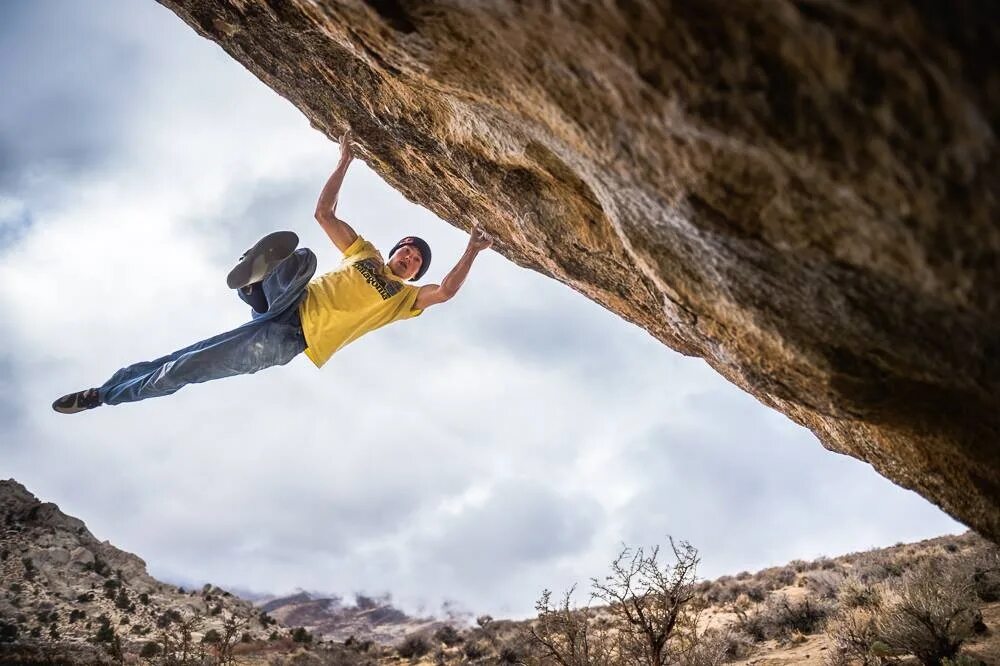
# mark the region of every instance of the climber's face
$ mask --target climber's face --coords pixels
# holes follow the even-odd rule
[[[412,246],[408,245],[403,245],[389,258],[388,265],[393,274],[405,280],[411,280],[419,271],[423,260],[419,250]]]

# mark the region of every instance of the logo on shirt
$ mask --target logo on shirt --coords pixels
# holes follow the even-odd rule
[[[366,258],[355,262],[351,265],[360,272],[367,282],[379,293],[383,300],[387,300],[402,291],[403,287],[401,283],[388,279],[382,275],[382,264],[377,260],[373,258]]]

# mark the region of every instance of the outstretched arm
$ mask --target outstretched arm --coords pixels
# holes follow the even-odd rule
[[[316,209],[315,218],[334,244],[342,251],[346,251],[359,235],[345,222],[336,217],[335,213],[341,187],[349,166],[353,158],[353,151],[350,131],[346,131],[340,140],[340,160],[334,172],[329,178],[322,191]]]
[[[440,284],[431,284],[422,286],[419,290],[413,307],[417,309],[424,309],[432,305],[444,302],[452,298],[457,292],[463,283],[478,253],[492,245],[492,238],[477,225],[474,225],[470,237],[469,243],[463,255],[455,266],[446,276]]]

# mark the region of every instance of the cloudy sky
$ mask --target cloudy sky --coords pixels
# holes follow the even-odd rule
[[[964,530],[936,507],[878,476],[867,464],[825,451],[812,435],[728,384],[699,359],[685,358],[564,286],[485,252],[456,300],[355,342],[318,371],[303,355],[283,367],[184,389],[173,396],[64,417],[49,409],[54,397],[101,383],[121,366],[154,357],[240,324],[249,313],[223,282],[232,262],[264,232],[292,228],[329,269],[340,256],[311,218],[318,193],[337,161],[338,146],[313,129],[294,107],[153,1],[94,2],[3,2],[0,14],[0,478],[16,478],[41,498],[84,520],[95,535],[144,558],[154,576],[180,584],[206,583],[276,593],[302,588],[349,596],[389,592],[404,609],[434,611],[447,599],[474,613],[527,616],[543,587],[559,590],[604,573],[620,544],[665,544],[668,535],[688,540],[702,551],[701,573],[708,577]],[[357,160],[342,191],[339,213],[384,250],[410,232],[426,237],[436,252],[426,280],[439,281],[462,251],[467,235],[405,200]]]

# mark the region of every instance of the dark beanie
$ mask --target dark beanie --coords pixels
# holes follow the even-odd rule
[[[389,254],[389,259],[400,248],[406,245],[410,245],[416,248],[420,252],[422,260],[421,267],[417,273],[410,281],[418,280],[425,274],[431,263],[431,248],[422,238],[409,236],[402,239],[393,247]]]

